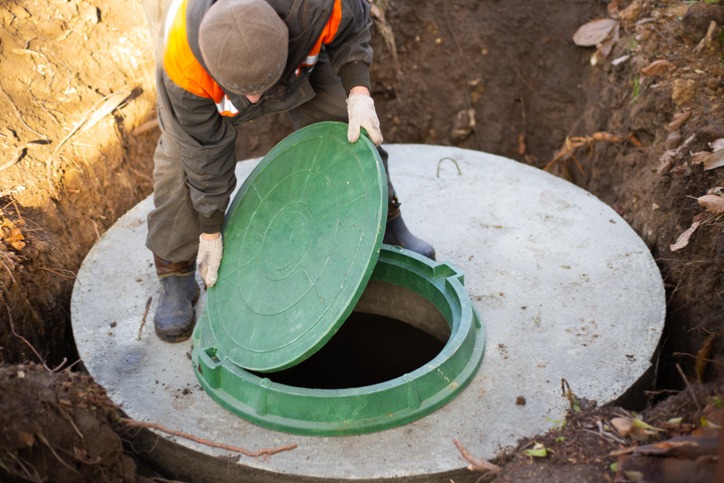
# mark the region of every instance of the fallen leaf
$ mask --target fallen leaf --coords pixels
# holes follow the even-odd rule
[[[525,450],[526,454],[534,458],[543,458],[547,457],[547,449],[543,444],[537,443],[530,449]]]
[[[657,168],[657,173],[662,174],[670,171],[674,163],[676,156],[677,151],[672,149],[670,150],[666,150],[662,155],[659,160],[659,165]]]
[[[719,138],[711,143],[712,151],[715,152],[722,150],[724,150],[724,138]]]
[[[647,66],[640,69],[640,73],[647,76],[654,76],[662,74],[676,69],[676,66],[670,62],[666,60],[656,60]]]
[[[673,131],[677,130],[689,119],[691,115],[691,111],[682,111],[677,113],[673,116],[672,120],[667,126],[667,131]]]
[[[634,0],[624,9],[619,12],[619,16],[624,23],[628,24],[632,23],[638,19],[641,15],[642,7],[641,0]]]
[[[684,232],[680,235],[675,243],[670,245],[670,251],[674,252],[682,249],[688,245],[690,238],[702,222],[704,218],[702,212],[694,217],[692,225]]]
[[[573,37],[573,40],[576,45],[583,46],[595,46],[608,38],[614,28],[618,25],[618,21],[610,18],[604,18],[591,21],[581,26],[576,32]]]
[[[517,151],[519,155],[524,155],[526,151],[525,134],[522,133],[518,135],[518,147]]]
[[[610,62],[614,66],[616,66],[625,62],[629,60],[632,57],[629,55],[624,55],[622,56],[617,58]]]
[[[616,417],[611,420],[611,424],[613,427],[621,436],[626,437],[630,435],[633,424],[632,420],[629,418],[620,417]]]
[[[703,207],[709,212],[715,214],[719,214],[724,213],[724,197],[718,195],[712,194],[709,194],[702,196],[697,199],[698,203]]]
[[[716,434],[713,436],[702,437],[698,436],[675,436],[669,439],[648,445],[639,446],[634,449],[634,454],[639,455],[666,456],[674,456],[686,458],[695,458],[706,455],[716,455],[718,448],[718,438]]]
[[[30,433],[23,431],[22,431],[17,435],[20,440],[21,445],[27,447],[32,447],[34,443],[34,436]]]
[[[666,139],[664,145],[666,150],[672,150],[677,148],[680,143],[682,139],[682,133],[678,130],[674,130],[669,133]]]
[[[9,234],[5,237],[4,236],[3,242],[12,246],[15,250],[19,251],[23,249],[26,245],[25,241],[24,243],[25,238],[20,229],[15,227],[13,227],[9,230]]]
[[[692,154],[692,162],[696,164],[703,164],[705,170],[711,170],[720,167],[724,166],[724,148],[714,152],[709,152],[703,151]]]
[[[708,428],[717,429],[717,430],[722,428],[723,427],[709,420],[705,417],[701,417],[700,420],[700,424],[702,428]]]
[[[641,419],[635,418],[632,421],[631,436],[637,439],[643,440],[647,439],[652,436],[664,431],[663,429],[652,426],[647,423]]]
[[[607,8],[609,15],[613,18],[617,18],[618,14],[619,4],[619,0],[610,0],[610,1]]]
[[[700,382],[703,382],[704,375],[711,355],[712,344],[714,339],[714,334],[710,334],[704,341],[701,348],[696,352],[695,370],[697,378]],[[708,196],[714,196],[721,199],[724,203],[724,199],[714,195],[705,195]],[[701,201],[699,201],[700,205]]]

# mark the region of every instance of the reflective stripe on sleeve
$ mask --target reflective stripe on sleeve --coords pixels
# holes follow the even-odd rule
[[[238,109],[237,109],[226,95],[224,95],[223,99],[219,102],[216,103],[217,111],[223,116],[232,117],[239,113]]]

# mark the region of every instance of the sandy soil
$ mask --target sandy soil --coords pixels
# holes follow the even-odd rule
[[[569,425],[525,442],[500,458],[500,481],[599,481],[632,478],[623,470],[644,456],[610,452],[675,436],[702,437],[702,416],[717,421],[724,379],[721,335],[724,328],[724,218],[696,200],[724,185],[724,168],[708,168],[715,159],[712,143],[724,137],[724,6],[721,1],[629,0],[482,1],[393,0],[377,10],[373,91],[387,142],[453,145],[495,153],[553,172],[591,191],[618,211],[648,244],[660,268],[667,288],[668,311],[664,338],[657,358],[658,378],[637,408],[595,408],[593,404],[572,404]],[[151,192],[152,154],[158,135],[155,119],[150,38],[141,7],[133,0],[9,1],[0,6],[0,64],[5,75],[0,80],[0,316],[0,381],[0,422],[9,429],[0,440],[0,475],[29,480],[94,479],[131,480],[153,473],[137,466],[114,447],[121,438],[109,428],[106,453],[91,453],[90,434],[100,431],[87,418],[122,432],[115,408],[86,411],[103,392],[84,377],[77,359],[70,328],[69,300],[76,272],[88,250],[115,220]],[[290,122],[282,115],[241,127],[237,149],[240,159],[264,154],[290,131]],[[619,31],[609,53],[590,65],[596,47],[577,46],[572,39],[577,29],[592,19],[605,19]],[[671,417],[684,420],[646,437],[611,431],[612,419],[631,409],[642,410],[644,420],[664,426]],[[680,457],[659,459],[695,467],[685,475],[713,476],[713,461]],[[695,222],[699,223],[684,247],[672,250],[672,245]],[[537,442],[551,450],[545,459],[527,453]],[[640,473],[675,470],[645,467]]]

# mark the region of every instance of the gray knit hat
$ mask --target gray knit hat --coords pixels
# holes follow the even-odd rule
[[[201,22],[199,36],[199,44],[203,59],[211,75],[224,87],[236,94],[260,94],[270,88],[280,79],[287,60],[288,48],[288,30],[285,24],[270,5],[265,0],[218,0],[208,11]]]

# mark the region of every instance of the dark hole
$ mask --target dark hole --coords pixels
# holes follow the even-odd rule
[[[441,351],[445,344],[430,334],[399,320],[383,316],[354,312],[325,346],[308,359],[297,365],[285,370],[269,374],[257,374],[274,382],[301,387],[323,389],[340,389],[366,386],[395,378],[419,368],[431,360]]]

